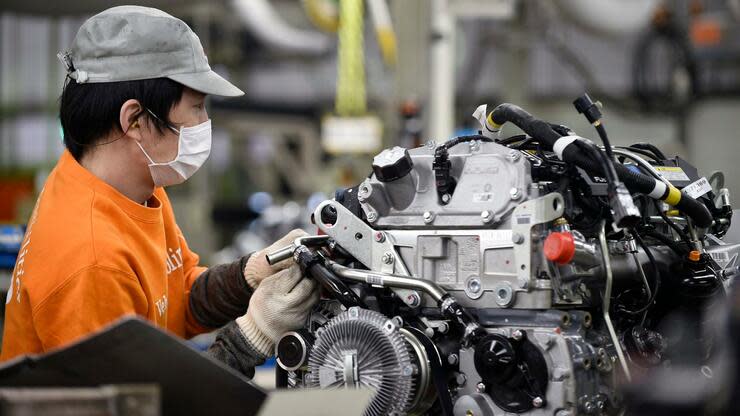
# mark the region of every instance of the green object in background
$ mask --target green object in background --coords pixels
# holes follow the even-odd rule
[[[366,97],[363,42],[363,0],[340,0],[340,6],[339,27],[338,76],[335,107],[336,114],[343,117],[364,115],[367,110],[367,101]]]

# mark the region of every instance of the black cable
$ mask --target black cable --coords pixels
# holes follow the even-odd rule
[[[672,228],[679,236],[683,242],[690,246],[691,246],[691,240],[687,234],[672,220],[663,212],[658,202],[654,200],[654,205],[658,213],[668,226]]]
[[[616,177],[616,172],[613,163],[614,159],[614,155],[612,147],[605,129],[602,122],[595,126],[595,128],[604,145],[605,151],[609,161],[610,167],[614,172]]]
[[[494,140],[486,136],[480,135],[469,135],[463,136],[456,137],[445,142],[442,146],[446,148],[446,149],[450,149],[455,146],[462,143],[477,140],[484,142],[493,142]]]
[[[649,151],[648,150],[630,147],[620,146],[616,146],[616,148],[621,149],[623,149],[636,154],[649,158],[654,161],[659,162],[662,160],[658,159],[656,155]]]
[[[642,248],[645,252],[649,260],[654,271],[654,286],[650,297],[646,305],[635,311],[625,309],[620,307],[620,311],[628,314],[635,315],[641,314],[650,308],[654,302],[661,284],[661,280],[660,271],[656,261],[651,251],[636,231],[632,230],[631,234],[636,241]]]
[[[688,254],[688,250],[682,247],[675,241],[655,231],[643,231],[644,234],[654,239],[659,241],[668,247],[678,255],[679,257],[684,258]]]
[[[549,123],[536,118],[518,106],[509,103],[505,103],[496,107],[489,116],[495,124],[502,125],[511,122],[535,139],[546,146],[550,148],[563,136],[554,130]],[[637,192],[645,194],[649,194],[654,190],[656,179],[643,173],[633,171],[622,164],[617,164],[615,168],[619,178],[631,192]],[[697,226],[704,228],[711,226],[713,218],[708,209],[700,202],[686,194],[682,193],[675,206],[692,218]],[[575,164],[590,173],[599,174],[605,174],[601,163],[597,160],[593,160],[574,146],[566,146],[562,156],[564,161]]]
[[[657,147],[655,145],[648,143],[636,143],[629,146],[630,148],[643,150],[652,152],[655,157],[657,161],[665,160],[667,159],[666,155]]]
[[[506,145],[522,141],[525,141],[529,139],[527,135],[521,134],[520,135],[516,135],[496,141],[496,143],[503,145]]]
[[[613,187],[618,177],[613,165],[609,163],[608,156],[601,151],[595,144],[581,140],[576,142],[576,146],[590,153],[592,158],[599,162],[602,170],[607,180],[609,186]]]

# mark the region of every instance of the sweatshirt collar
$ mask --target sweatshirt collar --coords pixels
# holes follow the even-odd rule
[[[65,150],[61,157],[57,168],[61,173],[70,177],[92,189],[95,193],[104,196],[110,200],[132,218],[139,221],[152,223],[161,222],[162,218],[162,202],[153,194],[147,202],[147,207],[130,199],[79,164],[69,152]]]

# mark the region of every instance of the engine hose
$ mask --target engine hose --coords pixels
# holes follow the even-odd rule
[[[618,163],[615,168],[619,178],[631,192],[639,192],[656,199],[661,200],[685,213],[692,218],[697,226],[704,228],[710,227],[714,219],[706,206],[673,186],[668,186],[664,183],[644,174],[633,171]],[[533,116],[518,106],[509,103],[505,103],[496,107],[486,118],[486,123],[493,129],[499,130],[506,122],[511,122],[527,134],[553,149],[557,141],[563,136],[554,130],[550,124]],[[577,146],[565,145],[562,150],[562,160],[568,163],[572,163],[591,173],[598,174],[604,176],[606,173],[601,163],[589,157]]]

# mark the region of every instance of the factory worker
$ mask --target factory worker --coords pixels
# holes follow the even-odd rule
[[[302,325],[319,295],[314,281],[302,278],[299,268],[288,260],[274,267],[267,264],[264,251],[228,264],[208,268],[199,266],[199,256],[191,251],[177,224],[165,187],[184,182],[204,164],[211,149],[211,121],[204,105],[205,95],[240,96],[243,92],[211,70],[197,35],[182,21],[156,9],[132,6],[113,7],[87,20],[79,30],[70,49],[59,55],[69,74],[59,103],[66,150],[49,176],[32,213],[12,277],[6,301],[6,316],[0,360],[4,361],[20,355],[42,353],[62,347],[127,315],[135,314],[176,335],[187,338],[223,326],[209,353],[248,376],[272,353],[278,336]],[[272,247],[284,246],[303,233],[295,230]]]

